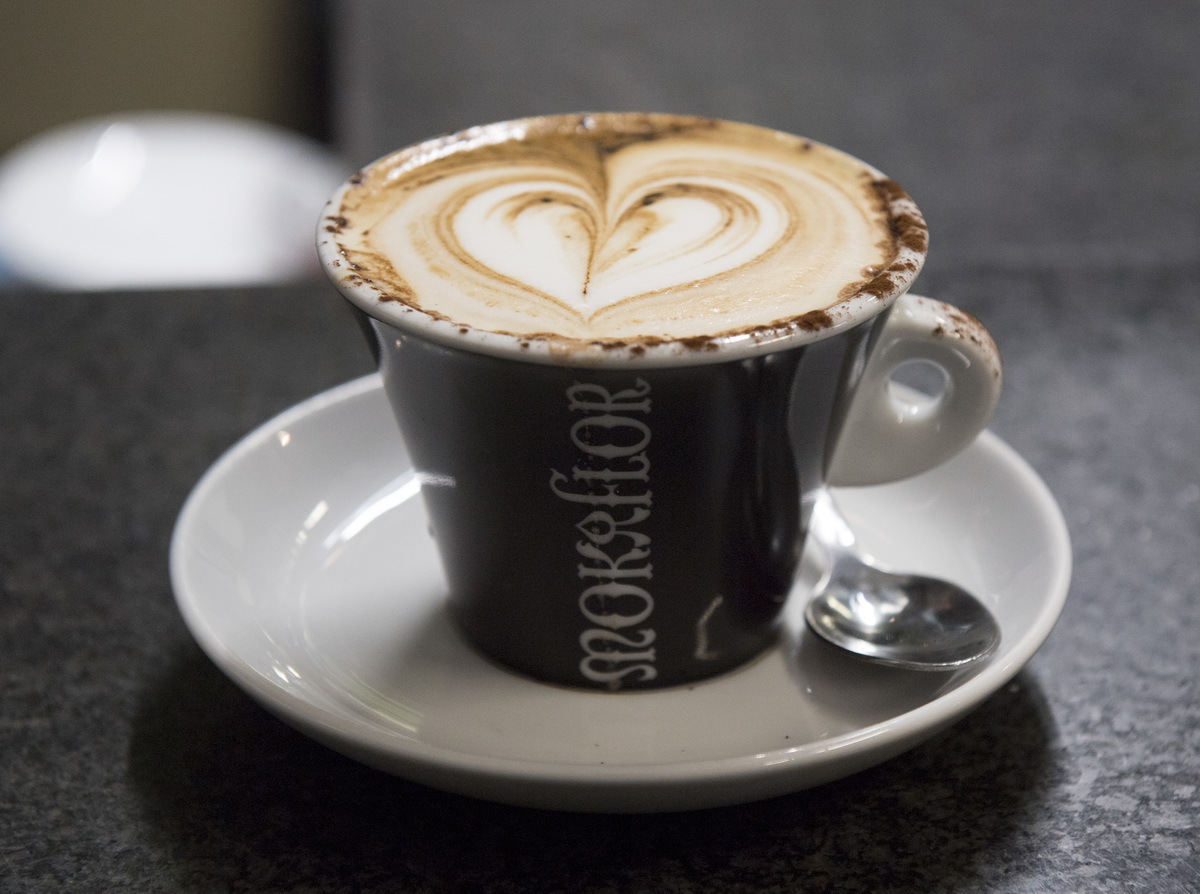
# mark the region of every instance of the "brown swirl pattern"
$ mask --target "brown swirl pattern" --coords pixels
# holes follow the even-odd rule
[[[753,127],[723,125],[613,139],[614,130],[560,127],[545,133],[465,137],[369,168],[364,190],[348,192],[340,212],[349,251],[371,260],[372,274],[389,294],[441,318],[490,331],[529,335],[552,333],[572,339],[689,338],[743,329],[826,309],[894,259],[897,248],[872,170],[835,150]]]

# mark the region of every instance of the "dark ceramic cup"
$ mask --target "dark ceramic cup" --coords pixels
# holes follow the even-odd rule
[[[448,582],[451,611],[468,639],[497,662],[542,681],[600,690],[631,690],[684,684],[735,668],[771,645],[793,584],[812,505],[826,486],[876,484],[925,471],[959,452],[985,426],[1000,392],[1000,366],[994,344],[980,323],[950,305],[904,293],[924,257],[924,243],[901,245],[886,288],[844,299],[830,314],[774,329],[769,336],[585,346],[566,352],[522,337],[481,331],[393,300],[359,266],[337,237],[346,196],[354,180],[331,203],[319,247],[328,273],[368,325],[388,396],[418,475]],[[935,365],[946,380],[936,399],[914,402],[899,396],[892,382],[895,370],[914,363]],[[900,192],[895,207],[920,224],[914,205]]]

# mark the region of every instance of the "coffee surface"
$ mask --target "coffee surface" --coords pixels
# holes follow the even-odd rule
[[[918,210],[898,186],[858,160],[818,143],[760,128],[704,119],[641,115],[593,115],[530,119],[479,128],[403,150],[361,171],[330,208],[321,238],[334,241],[342,281],[397,304],[464,327],[528,338],[624,342],[713,338],[770,327],[818,328],[832,324],[831,309],[851,297],[891,298],[915,273],[925,249],[925,229]]]

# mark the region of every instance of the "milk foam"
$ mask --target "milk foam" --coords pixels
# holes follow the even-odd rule
[[[880,173],[835,150],[794,137],[744,125],[662,116],[596,116],[537,119],[480,129],[398,153],[367,169],[341,197],[335,239],[359,283],[369,283],[384,301],[394,300],[442,319],[489,332],[583,340],[691,339],[775,325],[824,311],[855,292],[879,290],[878,275],[897,259],[894,191],[880,189]]]

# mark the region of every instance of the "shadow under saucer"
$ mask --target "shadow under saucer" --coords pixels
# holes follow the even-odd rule
[[[145,833],[162,853],[181,890],[207,890],[241,882],[259,890],[301,887],[324,890],[385,885],[401,889],[470,887],[475,890],[707,885],[725,891],[795,888],[928,890],[972,882],[989,853],[1002,853],[1039,813],[1039,797],[1052,773],[1053,721],[1031,673],[1025,672],[940,736],[884,764],[822,787],[755,803],[683,813],[623,815],[581,814],[507,806],[438,791],[370,769],[323,747],[278,721],[229,682],[198,650],[190,647],[139,700],[128,759],[129,782],[141,808]]]

